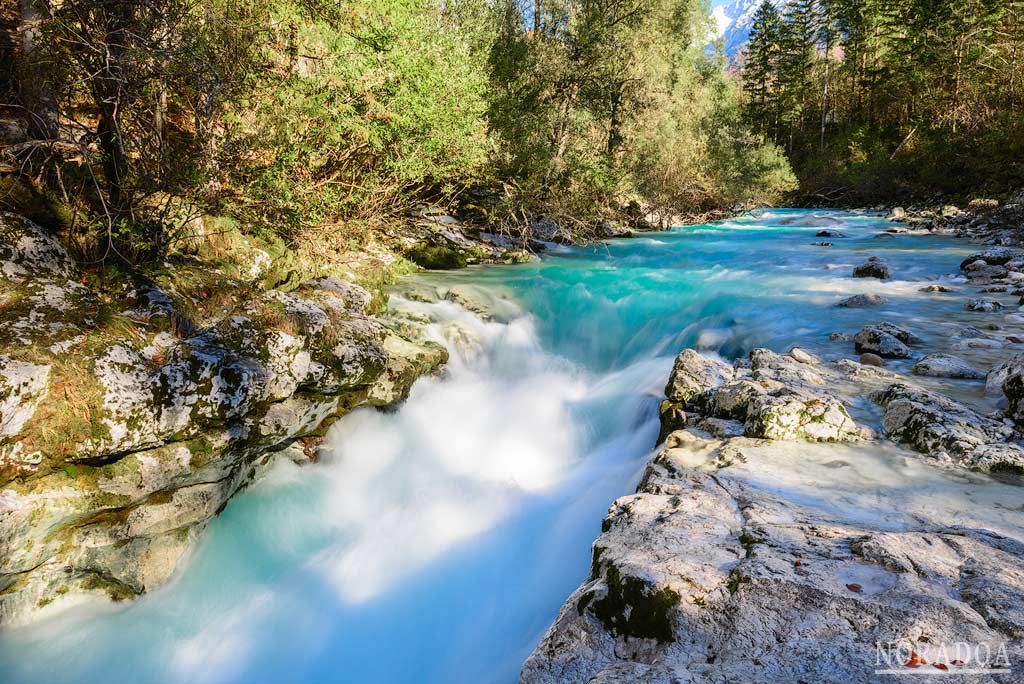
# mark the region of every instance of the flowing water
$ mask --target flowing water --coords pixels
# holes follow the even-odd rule
[[[795,343],[830,359],[852,355],[851,344],[830,342],[827,335],[886,319],[911,326],[933,349],[954,345],[949,320],[983,326],[986,314],[963,312],[964,293],[920,293],[923,281],[936,278],[952,284],[968,246],[939,236],[874,237],[889,225],[870,215],[803,211],[770,211],[738,219],[581,248],[556,248],[529,265],[478,268],[414,278],[391,301],[403,316],[429,322],[427,334],[448,345],[453,355],[446,378],[420,380],[406,404],[392,414],[359,409],[331,428],[322,462],[303,468],[281,461],[213,520],[172,584],[127,606],[79,608],[0,638],[0,681],[7,683],[96,682],[258,682],[515,683],[519,668],[565,599],[588,572],[590,548],[610,501],[633,490],[657,436],[657,405],[674,356],[685,345],[732,359],[759,345],[784,350]],[[950,473],[894,447],[840,447],[846,468],[836,468],[836,452],[779,446],[778,472],[747,472],[750,481],[802,500],[820,501],[875,522],[932,519],[980,525],[1021,535],[1020,489],[978,476]],[[886,283],[850,278],[851,268],[871,255],[885,257],[895,277]],[[428,301],[455,284],[494,311],[487,321],[451,301]],[[943,381],[944,389],[986,410],[994,404],[977,381]],[[833,305],[844,296],[869,290],[890,299],[881,309],[844,309]],[[811,246],[822,227],[846,232],[829,247]],[[968,351],[970,361],[990,365],[994,351]],[[859,419],[876,422],[878,413],[861,406]]]

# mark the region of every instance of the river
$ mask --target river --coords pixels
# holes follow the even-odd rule
[[[129,605],[85,606],[0,639],[0,681],[7,683],[117,682],[160,683],[203,682],[514,683],[525,660],[567,597],[589,571],[590,546],[613,499],[632,492],[656,440],[659,399],[675,354],[686,345],[730,359],[761,345],[784,351],[795,343],[826,358],[851,357],[853,345],[828,341],[829,334],[884,320],[907,324],[935,347],[949,336],[945,317],[985,316],[963,312],[964,295],[918,292],[924,282],[937,276],[952,284],[969,246],[941,236],[875,236],[891,226],[880,217],[853,213],[771,210],[721,222],[579,248],[555,247],[532,263],[417,276],[397,288],[391,305],[406,317],[427,322],[427,334],[449,346],[453,356],[446,377],[420,380],[406,403],[389,413],[360,408],[331,428],[320,463],[304,467],[280,461],[216,517],[171,584]],[[485,320],[451,301],[428,301],[454,285],[488,305],[494,320]],[[885,258],[895,274],[891,281],[853,279],[850,269],[872,255]],[[957,397],[989,410],[981,380],[945,383]],[[881,309],[836,308],[840,298],[869,290],[890,299]],[[821,229],[842,230],[845,238],[816,238]],[[990,362],[979,349],[970,361]],[[916,472],[939,471],[918,463]],[[905,371],[910,361],[889,364]]]

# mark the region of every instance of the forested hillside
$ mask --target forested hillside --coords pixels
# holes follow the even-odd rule
[[[1024,183],[1024,3],[1017,0],[791,0],[780,11],[768,0],[758,10],[742,65],[748,119],[756,129],[783,146],[797,170],[806,193],[835,201],[854,202],[893,199],[915,194],[961,194],[1005,191]]]
[[[357,0],[341,3],[316,0],[64,0],[30,0],[6,9],[3,56],[12,66],[6,89],[3,205],[59,227],[82,258],[147,262],[187,240],[192,215],[227,215],[248,231],[268,231],[299,248],[315,245],[318,255],[358,245],[421,205],[463,208],[491,230],[520,238],[538,217],[552,218],[585,237],[603,220],[626,216],[704,212],[743,203],[769,202],[794,183],[779,149],[762,141],[743,123],[739,95],[720,58],[703,47],[711,22],[700,0],[556,0],[525,7],[512,0]]]

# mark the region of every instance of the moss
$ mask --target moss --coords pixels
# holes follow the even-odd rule
[[[190,462],[191,467],[198,469],[206,466],[213,460],[217,452],[212,444],[204,435],[184,443],[191,455]]]
[[[102,591],[106,592],[110,599],[116,602],[133,599],[137,597],[139,593],[126,584],[112,577],[96,573],[92,573],[82,581],[81,585],[83,589],[91,591]]]
[[[408,259],[423,268],[430,270],[444,270],[464,268],[468,265],[467,257],[460,250],[450,247],[423,242],[418,242],[404,254]]]
[[[654,591],[645,581],[635,577],[623,576],[614,564],[610,564],[606,574],[607,594],[593,604],[593,613],[612,634],[630,637],[654,639],[661,643],[675,642],[672,625],[672,611],[681,599],[681,595],[665,586]]]
[[[736,593],[742,585],[750,582],[750,577],[743,574],[734,569],[731,573],[727,581],[726,586],[730,594],[731,595]]]
[[[578,614],[582,615],[595,596],[595,592],[589,591],[582,595],[578,601],[576,606]]]
[[[595,545],[592,550],[591,577],[595,579],[600,575],[600,559],[606,548]]]

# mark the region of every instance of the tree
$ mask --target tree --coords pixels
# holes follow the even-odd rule
[[[780,17],[772,0],[763,0],[754,17],[749,40],[746,49],[746,57],[743,70],[743,86],[749,97],[748,114],[757,130],[764,134],[771,132],[773,138],[777,133],[777,114],[778,106],[775,90],[780,42]]]

